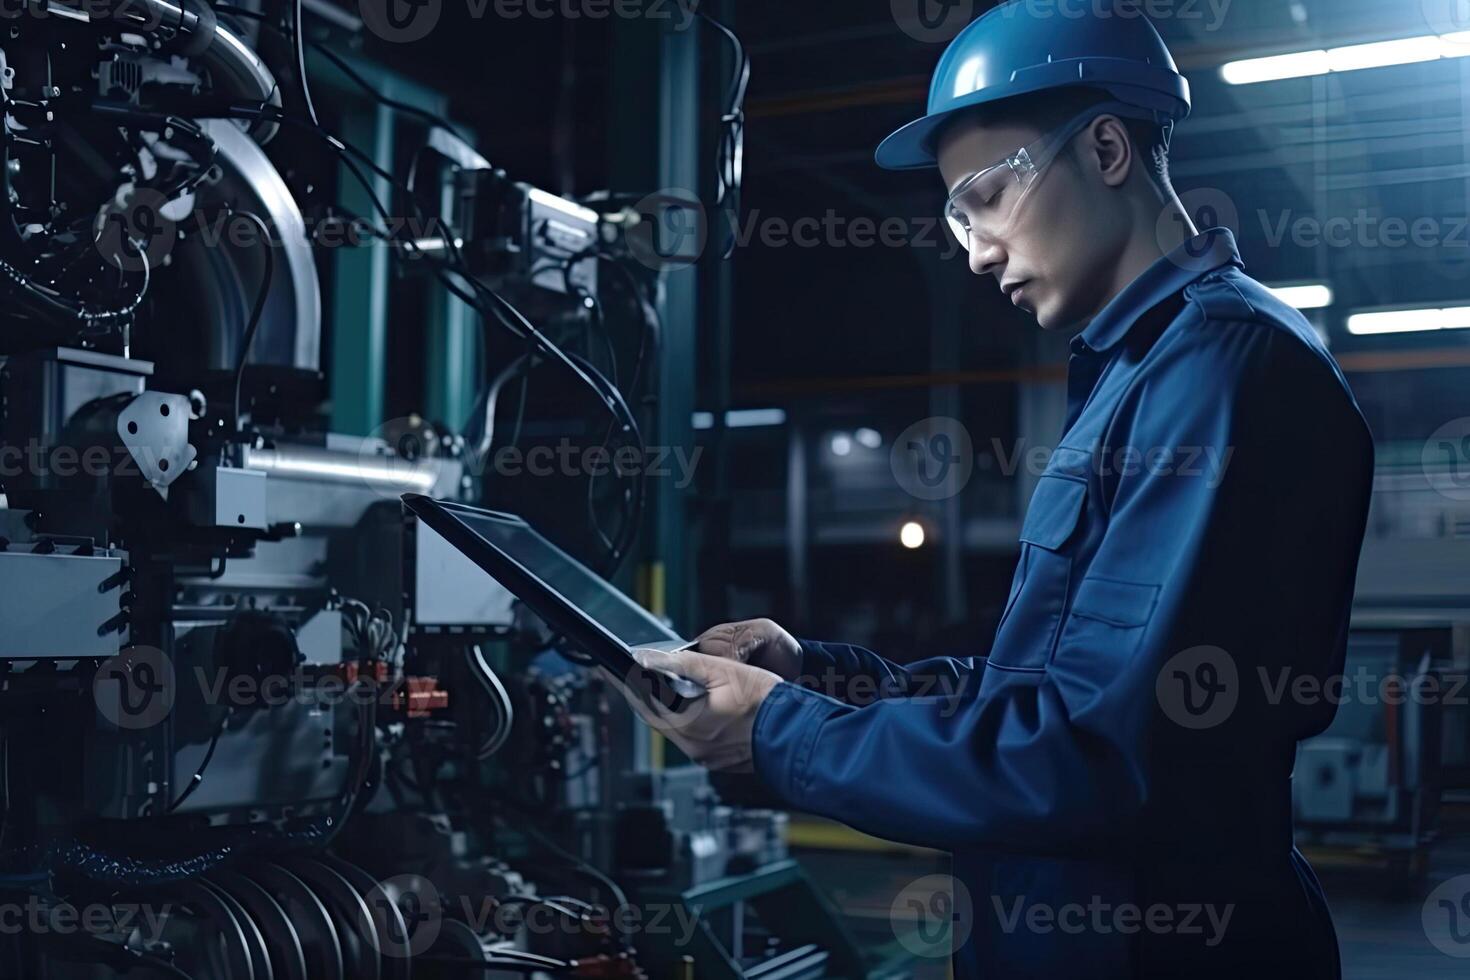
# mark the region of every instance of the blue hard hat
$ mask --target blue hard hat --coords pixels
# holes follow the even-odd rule
[[[1183,119],[1190,112],[1190,91],[1161,37],[1133,0],[1007,0],[968,25],[948,46],[932,78],[927,115],[897,130],[879,145],[875,158],[882,168],[900,170],[936,166],[936,137],[943,124],[959,110],[1033,93],[1083,85],[1107,91],[1114,100],[1163,125]]]

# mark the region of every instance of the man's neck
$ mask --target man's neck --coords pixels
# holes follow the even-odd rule
[[[1170,190],[1160,212],[1159,197],[1145,198],[1141,194],[1132,210],[1132,233],[1121,250],[1102,300],[1088,323],[1128,286],[1161,258],[1198,234],[1195,225],[1175,194]]]

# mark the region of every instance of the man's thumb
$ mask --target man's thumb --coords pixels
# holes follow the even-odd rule
[[[640,665],[646,669],[673,674],[706,684],[720,674],[723,665],[720,658],[689,650],[673,653],[656,650],[643,649],[634,651],[634,656]]]

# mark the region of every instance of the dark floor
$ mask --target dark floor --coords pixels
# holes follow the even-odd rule
[[[1319,861],[1319,871],[1330,901],[1342,951],[1345,980],[1464,980],[1470,976],[1470,841],[1440,844],[1431,852],[1430,872],[1422,882],[1410,882],[1376,870],[1327,868]],[[805,850],[799,854],[811,875],[832,899],[865,945],[900,952],[890,911],[897,895],[919,877],[948,870],[943,856],[922,853]],[[941,980],[949,975],[946,961],[918,959],[913,974],[916,980]]]

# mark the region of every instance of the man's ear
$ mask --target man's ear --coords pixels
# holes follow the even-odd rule
[[[1096,167],[1099,175],[1108,187],[1121,187],[1127,181],[1134,163],[1134,150],[1126,128],[1118,117],[1111,115],[1103,115],[1092,121],[1087,130],[1087,162]]]

